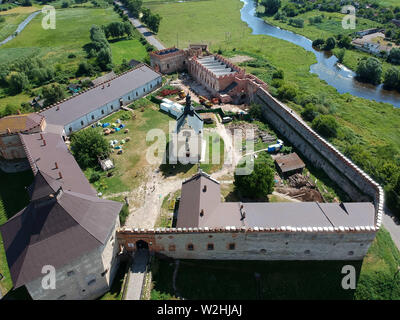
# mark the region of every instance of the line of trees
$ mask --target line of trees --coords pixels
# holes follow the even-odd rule
[[[157,33],[159,29],[159,27],[162,17],[158,14],[156,14],[152,13],[150,9],[142,7],[143,3],[142,0],[122,0],[122,2],[126,8],[127,8],[134,18],[139,18],[141,13],[142,13],[141,21],[147,25],[147,26],[152,32]]]
[[[159,27],[162,17],[158,14],[153,14],[150,9],[146,8],[143,8],[142,11],[142,16],[141,20],[149,27],[149,29],[155,33],[157,33],[159,29]]]
[[[129,38],[133,37],[133,28],[132,24],[128,21],[122,22],[116,21],[118,22],[113,22],[107,25],[102,27],[102,28],[107,39],[110,38],[120,38],[125,36]]]

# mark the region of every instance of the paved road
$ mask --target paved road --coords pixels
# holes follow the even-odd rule
[[[125,300],[140,300],[142,291],[143,283],[145,279],[145,274],[146,268],[147,262],[148,264],[149,255],[147,250],[139,250],[135,254],[132,265],[130,269],[129,280],[127,286],[127,290]]]
[[[114,2],[121,7],[124,11],[124,13],[128,15],[129,19],[129,20],[132,24],[146,39],[146,40],[158,50],[166,49],[165,48],[165,46],[155,38],[154,34],[148,29],[137,19],[132,17],[132,16],[128,10],[123,6],[121,2],[117,1]]]
[[[383,225],[390,233],[393,241],[396,245],[399,250],[400,250],[400,224],[398,219],[394,217],[393,216],[391,212],[385,207],[383,217]]]

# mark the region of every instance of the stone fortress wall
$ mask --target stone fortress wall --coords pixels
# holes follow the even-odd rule
[[[135,229],[121,228],[118,233],[118,240],[120,244],[126,251],[131,252],[136,251],[136,242],[140,240],[144,241],[148,244],[150,252],[181,259],[284,260],[362,260],[382,224],[384,200],[383,189],[364,172],[308,126],[294,111],[273,97],[267,90],[267,85],[257,78],[248,74],[244,74],[247,81],[245,88],[250,102],[261,104],[263,114],[266,120],[311,162],[315,167],[320,168],[347,193],[352,200],[358,202],[373,201],[375,209],[375,225],[367,226],[341,227],[305,227],[299,228],[288,226],[283,226],[276,228],[237,228],[228,226],[224,228],[177,228]]]

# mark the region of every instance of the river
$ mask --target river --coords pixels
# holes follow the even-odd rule
[[[15,32],[4,40],[0,42],[0,46],[10,41],[14,38],[16,33],[18,34],[28,25],[30,21],[38,15],[41,11],[36,11],[29,15],[18,27]]]
[[[310,72],[318,75],[320,79],[324,80],[330,85],[336,88],[339,93],[349,93],[355,96],[371,100],[388,103],[400,108],[400,94],[396,91],[390,91],[384,90],[382,85],[377,86],[359,82],[355,78],[355,73],[343,66],[339,67],[337,63],[338,59],[333,55],[320,51],[315,50],[312,46],[312,41],[305,37],[283,29],[270,25],[260,18],[255,16],[256,7],[253,0],[240,0],[245,3],[241,11],[241,17],[242,21],[246,22],[255,35],[267,35],[287,41],[297,45],[310,52],[314,53],[318,62],[310,67]]]

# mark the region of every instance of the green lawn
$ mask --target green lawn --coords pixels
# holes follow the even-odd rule
[[[146,135],[149,130],[157,128],[167,132],[168,130],[168,121],[173,120],[166,115],[160,112],[152,104],[144,108],[143,112],[135,109],[136,119],[122,120],[122,123],[126,125],[124,129],[116,133],[105,136],[107,140],[116,140],[120,141],[128,137],[132,140],[123,145],[123,154],[119,155],[115,152],[111,156],[115,166],[112,177],[107,177],[105,173],[99,172],[102,178],[93,184],[98,191],[107,194],[112,194],[131,190],[139,186],[146,177],[146,169],[149,165],[146,159],[146,150],[152,143],[146,141]],[[125,111],[119,111],[101,121],[104,123],[113,123],[125,113],[131,114]],[[85,174],[89,179],[94,170],[99,170],[99,168],[90,168],[85,170]],[[97,130],[102,133],[103,129],[99,127],[95,129],[89,128],[86,130]],[[125,129],[129,130],[129,134],[124,134]]]
[[[4,40],[15,32],[19,24],[29,16],[29,13],[9,13],[11,14],[6,14],[0,15],[5,18],[5,22],[0,22],[0,41]]]
[[[33,175],[30,170],[20,173],[6,174],[0,170],[0,225],[4,224],[11,217],[26,206],[29,202],[29,198],[25,188],[31,184],[33,180]],[[0,273],[4,276],[3,280],[0,280],[0,289],[4,295],[12,288],[12,284],[6,259],[2,240],[0,234]]]
[[[179,293],[184,299],[205,299],[209,300],[220,299],[377,299],[400,299],[400,281],[392,281],[400,261],[400,255],[386,231],[381,229],[363,262],[356,261],[227,261],[181,260],[177,276],[176,286]],[[172,287],[172,276],[175,265],[169,261],[156,259],[152,265],[153,281],[153,287],[150,298],[154,300],[167,299],[175,299],[175,293]],[[341,286],[341,282],[344,275],[341,272],[343,266],[351,264],[356,268],[358,281],[356,290],[344,290]]]
[[[188,43],[194,43],[205,42],[209,44],[213,44],[238,35],[248,36],[250,32],[245,23],[240,20],[240,10],[242,6],[242,2],[229,0],[202,0],[198,1],[179,3],[159,3],[145,2],[145,6],[147,6],[153,11],[160,14],[162,18],[158,34],[158,37],[164,45],[169,46],[177,45],[177,40],[180,48],[188,47]]]
[[[144,46],[136,39],[132,39],[134,40],[129,40],[113,42],[110,43],[112,52],[113,63],[117,65],[121,64],[124,59],[128,61],[128,62],[132,59],[139,60],[143,63],[148,54]]]

